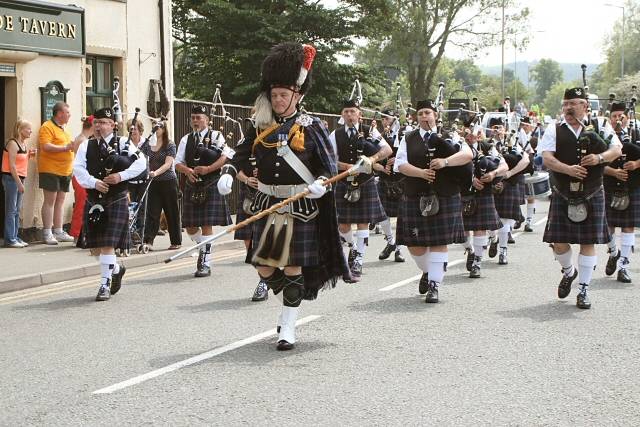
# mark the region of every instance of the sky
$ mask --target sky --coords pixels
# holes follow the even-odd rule
[[[597,64],[603,62],[605,58],[602,40],[611,30],[616,21],[622,17],[622,9],[615,7],[605,6],[606,3],[622,6],[623,0],[586,1],[582,0],[520,0],[521,6],[530,8],[529,28],[530,34],[528,47],[522,52],[516,52],[517,61],[531,61],[547,58],[566,63],[590,63]],[[501,48],[499,46],[482,51],[474,61],[477,65],[499,65],[501,61]],[[458,49],[452,47],[445,50],[445,55],[455,59],[463,59],[465,55]],[[514,62],[514,48],[507,42],[505,49],[505,63]],[[337,0],[323,0],[322,3],[329,7],[335,7]],[[577,42],[577,34],[585,34],[583,41]],[[570,28],[567,23],[569,16],[572,23]],[[501,19],[498,14],[495,19]]]

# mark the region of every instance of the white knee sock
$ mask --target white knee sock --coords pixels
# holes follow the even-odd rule
[[[629,263],[629,259],[633,248],[635,244],[635,233],[627,233],[623,232],[621,235],[621,244],[620,257],[618,261],[618,268],[626,268]]]
[[[429,280],[434,281],[439,284],[443,282],[445,271],[445,266],[448,260],[448,252],[431,252],[429,259]]]
[[[428,251],[421,255],[419,256],[415,255],[411,255],[415,262],[418,268],[424,273],[428,273],[429,269],[429,258],[430,252]]]
[[[357,259],[361,262],[364,256],[367,243],[369,236],[369,230],[358,230],[355,232],[356,238],[356,243],[358,255]]]
[[[474,236],[473,239],[473,245],[475,256],[482,258],[484,251],[488,244],[488,238],[487,234],[482,236]]]
[[[109,280],[111,280],[112,275],[117,259],[115,255],[99,255],[101,271],[101,284],[105,284]]]
[[[528,223],[530,223],[532,219],[535,212],[536,203],[535,200],[531,203],[527,202],[526,206],[527,212],[526,219]]]
[[[562,254],[555,254],[555,257],[561,265],[563,272],[564,276],[570,276],[574,274],[574,268],[572,262],[572,250],[570,247],[568,251]]]
[[[474,248],[471,242],[472,240],[472,238],[470,234],[466,235],[465,242],[461,245],[467,250],[471,250]]]
[[[200,238],[202,235],[202,233],[200,229],[194,234],[188,234],[189,237],[193,242],[198,243],[200,242]]]
[[[499,246],[502,248],[506,248],[508,244],[508,234],[511,230],[511,226],[512,224],[510,219],[502,219],[501,217],[502,224],[503,222],[503,227],[500,229],[498,231]]]
[[[580,254],[578,258],[578,280],[579,284],[584,284],[589,285],[595,268],[597,264],[597,256],[588,256]]]
[[[339,233],[341,237],[350,249],[352,247],[354,242],[353,239],[353,234],[351,230],[348,231],[343,233],[344,232],[339,232]]]
[[[379,223],[382,229],[388,244],[392,246],[395,245],[395,237],[392,231],[391,223],[389,218],[387,218],[387,219]]]

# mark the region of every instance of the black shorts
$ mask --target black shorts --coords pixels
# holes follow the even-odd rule
[[[50,173],[39,173],[39,188],[46,191],[55,192],[69,192],[70,185],[71,181],[71,175],[66,176],[62,176]]]

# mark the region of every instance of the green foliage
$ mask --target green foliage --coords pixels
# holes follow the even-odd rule
[[[531,77],[535,82],[535,101],[539,102],[545,99],[547,92],[557,83],[563,81],[563,73],[559,63],[550,59],[541,59],[531,70]]]
[[[332,10],[326,8],[316,1],[294,0],[173,0],[173,31],[174,39],[176,97],[211,100],[217,83],[222,84],[224,102],[251,105],[257,96],[262,60],[272,46],[283,41],[296,41],[314,44],[318,51],[313,70],[314,86],[304,102],[309,110],[337,111],[341,100],[349,95],[354,77],[358,72],[363,83],[376,92],[381,88],[382,73],[364,66],[356,67],[338,63],[335,55],[348,53],[352,48],[353,38],[370,36],[373,25],[380,17],[377,11],[385,11],[386,2],[379,0],[368,1],[353,0]],[[369,10],[377,10],[373,15]]]
[[[508,8],[515,6],[515,0],[463,0],[443,2],[436,0],[409,1],[403,0],[387,0],[390,12],[386,17],[391,29],[388,33],[379,31],[371,40],[370,45],[357,54],[356,59],[375,66],[396,66],[407,76],[411,98],[413,102],[426,97],[433,97],[437,89],[438,73],[442,73],[441,63],[444,59],[445,47],[455,45],[463,47],[470,54],[480,48],[497,44],[501,22],[495,19],[504,4]],[[516,14],[507,14],[507,28],[519,28],[528,15],[528,8],[521,8]],[[465,73],[453,76],[459,83],[474,77]]]

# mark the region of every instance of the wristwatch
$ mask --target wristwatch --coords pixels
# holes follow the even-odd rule
[[[603,164],[605,161],[604,156],[603,158],[602,154],[598,154],[599,162],[599,164]]]
[[[448,158],[446,158],[444,159],[445,163],[444,166],[447,167],[449,163]]]

